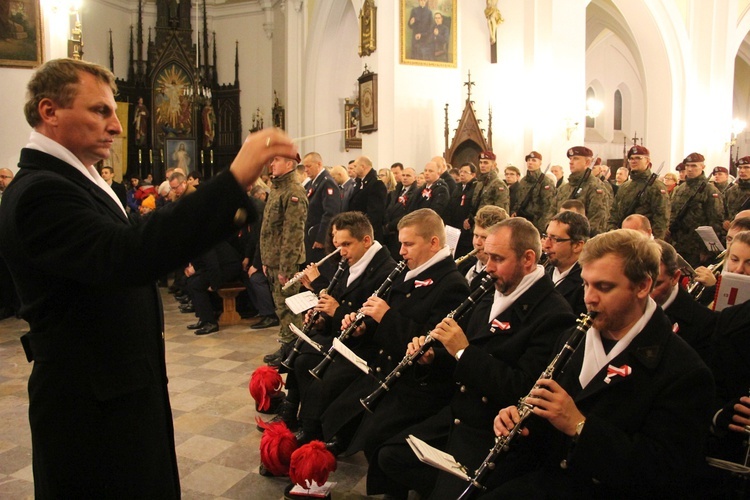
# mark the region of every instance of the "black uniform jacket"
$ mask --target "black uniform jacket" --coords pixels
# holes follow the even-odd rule
[[[694,300],[685,289],[679,287],[676,298],[665,311],[673,326],[673,331],[683,338],[700,356],[708,365],[711,355],[711,345],[714,329],[718,318],[718,314]]]
[[[246,206],[247,196],[230,173],[221,174],[192,195],[151,214],[142,224],[132,225],[110,197],[73,167],[44,152],[23,148],[20,160],[20,172],[4,194],[0,213],[0,249],[10,268],[22,302],[22,314],[31,327],[24,346],[35,361],[29,382],[30,412],[36,497],[42,498],[91,498],[114,497],[137,498],[178,498],[180,493],[165,364],[162,308],[155,278],[186,263],[235,231],[233,220],[238,208]]]
[[[353,191],[349,199],[347,209],[349,211],[359,211],[365,214],[368,218],[374,230],[374,238],[383,244],[383,227],[387,198],[387,189],[384,183],[378,178],[375,170],[371,169],[361,181],[353,187]],[[361,185],[361,189],[357,187]]]
[[[547,277],[543,276],[525,292],[507,309],[495,318],[502,326],[493,326],[489,317],[494,299],[494,290],[485,295],[471,315],[465,330],[470,343],[455,366],[453,377],[458,388],[449,404],[433,416],[390,439],[387,443],[402,443],[410,433],[428,442],[441,442],[440,448],[454,456],[457,461],[472,471],[478,467],[494,443],[493,421],[500,409],[517,403],[520,398],[527,394],[547,365],[558,338],[574,325],[574,317],[567,303],[555,289]],[[465,482],[448,473],[440,473],[434,490],[440,498],[457,498],[466,486]],[[436,367],[453,365],[452,358],[444,348],[437,348],[435,358]],[[374,487],[378,480],[376,463],[371,462],[368,477],[368,487]],[[370,495],[378,492],[368,489]]]
[[[330,175],[324,168],[319,175],[311,181],[307,188],[308,204],[307,220],[305,226],[305,246],[307,259],[311,261],[312,245],[316,242],[326,244],[331,219],[341,211],[341,193],[337,185]]]
[[[570,305],[576,316],[586,312],[586,307],[584,301],[584,295],[583,282],[581,276],[581,265],[576,261],[567,276],[555,285],[556,290],[561,294]],[[545,267],[546,274],[552,279],[554,270],[554,266],[550,264]]]

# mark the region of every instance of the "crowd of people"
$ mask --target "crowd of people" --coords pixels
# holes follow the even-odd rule
[[[300,154],[284,132],[266,129],[249,136],[228,170],[207,181],[176,169],[156,188],[149,179],[132,179],[124,197],[106,166],[97,171],[94,164],[108,157],[112,138],[122,131],[116,112],[114,75],[100,66],[80,61],[54,60],[41,65],[29,84],[25,114],[33,130],[12,183],[0,172],[0,253],[12,276],[29,332],[21,339],[28,359],[34,362],[29,388],[35,494],[41,497],[180,497],[180,489],[167,385],[161,304],[156,282],[173,273],[172,291],[197,321],[189,326],[200,336],[218,332],[213,292],[235,280],[246,287],[250,312],[262,317],[255,327],[279,326],[279,345],[263,361],[286,375],[286,391],[272,420],[290,428],[298,445],[320,440],[333,456],[363,452],[368,462],[367,492],[405,499],[414,490],[423,498],[458,498],[466,490],[489,497],[576,498],[728,497],[747,493],[729,472],[706,465],[706,456],[746,466],[750,428],[748,302],[713,311],[685,289],[684,272],[709,295],[720,286],[717,251],[694,232],[708,225],[726,245],[723,273],[750,275],[749,156],[739,160],[737,181],[707,180],[703,155],[692,153],[682,161],[684,178],[671,189],[653,174],[649,149],[635,145],[628,151],[628,168],[610,184],[587,146],[570,147],[567,183],[558,167],[547,177],[540,152],[526,154],[526,171],[508,167],[502,179],[492,150],[453,170],[440,155],[429,159],[420,173],[399,163],[378,171],[366,155],[346,165],[326,168],[319,152]],[[463,477],[421,463],[405,439],[416,438],[453,456]],[[294,314],[285,301],[305,287],[317,295],[317,304],[305,314]],[[487,451],[512,432],[518,436],[486,464]],[[365,372],[339,354],[339,342],[367,364]],[[316,344],[299,343],[294,326],[308,332]],[[567,363],[545,375],[561,352],[569,352]],[[447,225],[456,229],[453,246],[448,244]],[[267,186],[259,180],[264,169],[270,177]]]

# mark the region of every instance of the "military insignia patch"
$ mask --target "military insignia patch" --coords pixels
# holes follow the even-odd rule
[[[546,190],[548,190],[552,187],[549,185],[545,185],[544,188]]]
[[[292,196],[290,199],[290,201],[295,203],[299,202],[299,198],[296,196]]]
[[[603,192],[603,190],[601,189],[596,189],[596,193],[598,194],[602,194]]]
[[[327,188],[327,194],[330,195],[328,196],[333,195],[334,190],[332,189],[334,188]]]

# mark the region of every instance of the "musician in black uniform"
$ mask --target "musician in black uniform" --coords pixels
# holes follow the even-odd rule
[[[493,205],[487,205],[479,209],[475,217],[474,222],[472,245],[478,252],[473,256],[467,258],[459,264],[457,264],[459,272],[464,275],[472,290],[477,285],[486,274],[486,267],[489,256],[484,252],[484,247],[488,234],[488,230],[496,224],[508,218],[507,212],[503,209]]]
[[[465,279],[457,270],[445,240],[444,225],[438,215],[430,209],[422,209],[403,216],[399,224],[399,238],[402,244],[401,253],[409,268],[396,279],[385,299],[370,297],[361,308],[368,318],[358,334],[372,336],[380,349],[375,357],[369,360],[369,366],[382,376],[390,372],[404,355],[408,344],[416,336],[423,335],[468,296],[469,289]],[[447,404],[455,387],[448,372],[428,369],[407,373],[378,405],[374,414],[366,415],[357,431],[357,426],[365,411],[359,400],[372,392],[376,387],[374,379],[364,374],[359,375],[326,410],[322,420],[324,435],[339,450],[344,449],[356,429],[357,432],[347,452],[352,453],[362,449],[370,453],[381,443],[398,432],[422,420]],[[354,315],[350,315],[341,326],[346,327]]]
[[[717,314],[695,300],[679,283],[681,276],[676,252],[673,246],[661,240],[655,240],[661,247],[660,271],[652,291],[651,296],[664,311],[672,324],[672,331],[682,337],[701,357],[708,364],[710,356],[712,337],[717,318]]]
[[[542,235],[542,249],[549,259],[545,270],[556,288],[570,305],[576,315],[586,312],[581,275],[581,269],[578,259],[588,238],[590,229],[586,217],[575,212],[565,211],[554,216],[547,226],[547,232]]]
[[[463,480],[420,463],[404,439],[411,434],[453,455],[458,462],[472,470],[479,465],[494,441],[491,422],[501,407],[518,402],[518,398],[525,394],[547,364],[557,338],[574,324],[574,317],[564,298],[557,292],[541,266],[537,264],[541,249],[539,234],[533,224],[522,218],[511,218],[503,221],[489,229],[484,251],[488,255],[487,272],[496,279],[495,292],[485,295],[468,319],[459,325],[454,319],[445,319],[430,333],[443,346],[429,349],[418,363],[451,372],[458,389],[450,403],[430,418],[398,434],[379,448],[368,472],[368,494],[388,493],[405,498],[406,490],[415,489],[424,498],[432,491],[441,498],[456,498],[465,487]],[[425,337],[413,339],[409,351],[415,351],[424,343]]]
[[[710,407],[713,396],[713,381],[709,370],[692,348],[672,332],[670,321],[649,295],[659,272],[660,247],[636,231],[620,229],[601,234],[587,242],[580,258],[587,307],[598,314],[558,380],[540,379],[525,401],[534,407],[532,419],[540,426],[522,431],[527,438],[518,443],[517,456],[500,456],[496,470],[488,478],[499,477],[513,466],[514,459],[533,454],[542,462],[537,468],[525,471],[488,494],[487,498],[682,498],[690,496],[695,472],[703,461],[702,446],[710,419]],[[506,437],[520,416],[516,405],[500,411],[494,423],[495,433]]]
[[[338,336],[343,317],[357,310],[372,293],[379,287],[396,265],[388,250],[373,238],[373,230],[366,216],[360,212],[345,212],[335,216],[331,223],[334,233],[334,246],[341,249],[341,258],[347,260],[347,267],[336,286],[320,298],[314,309],[322,313],[322,318],[311,337],[323,346],[325,353],[331,347],[333,338]],[[297,437],[300,444],[322,438],[320,416],[331,401],[343,391],[360,372],[346,360],[336,357],[319,381],[308,372],[323,360],[322,354],[305,344],[303,351],[294,361],[294,368],[287,377],[287,386],[298,384],[301,403],[299,414],[301,430]],[[376,347],[364,337],[347,343],[360,357],[371,357]]]

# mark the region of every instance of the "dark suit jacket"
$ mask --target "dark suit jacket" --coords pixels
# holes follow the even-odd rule
[[[323,169],[307,188],[308,206],[307,219],[305,225],[305,247],[308,260],[313,260],[313,243],[317,242],[325,245],[330,229],[330,220],[341,211],[341,192],[327,170]],[[326,251],[319,248],[318,253],[322,254]]]
[[[673,324],[673,331],[679,335],[700,355],[704,362],[709,363],[711,355],[711,345],[714,329],[718,318],[718,314],[695,301],[685,289],[679,287],[675,301],[664,311]]]
[[[361,181],[361,188],[359,189],[355,186],[348,205],[348,211],[359,211],[365,214],[370,221],[373,227],[375,239],[383,243],[383,225],[385,214],[387,191],[385,184],[378,178],[375,169],[371,169]]]
[[[121,203],[124,208],[127,207],[127,193],[126,189],[124,185],[113,180],[111,187],[117,196]]]
[[[457,189],[460,189],[460,187],[453,177],[450,174],[447,170],[439,177],[446,183],[449,190],[449,196],[453,195]],[[469,198],[469,203],[471,201]]]
[[[163,321],[160,298],[155,278],[184,264],[234,232],[233,218],[238,209],[245,206],[247,196],[230,173],[221,174],[196,193],[150,215],[142,224],[132,226],[110,197],[71,166],[41,151],[22,149],[19,174],[4,194],[0,217],[0,248],[10,267],[22,301],[22,314],[30,326],[25,345],[35,361],[29,382],[30,414],[36,496],[47,498],[145,497],[178,498],[180,493],[164,356]]]
[[[558,283],[555,287],[565,299],[571,307],[576,316],[588,312],[584,302],[584,292],[580,264],[576,262],[568,275]],[[545,269],[545,273],[552,279],[554,269],[554,265],[548,264]]]
[[[576,406],[586,418],[584,429],[577,442],[555,430],[546,422],[531,433],[537,435],[535,442],[539,447],[532,452],[540,453],[544,461],[541,469],[506,484],[487,498],[499,498],[515,490],[529,497],[543,492],[556,498],[684,498],[690,495],[691,482],[697,469],[703,462],[702,446],[710,421],[710,404],[713,397],[713,380],[708,369],[697,354],[679,336],[672,334],[670,321],[658,307],[651,319],[625,350],[608,363],[615,367],[629,366],[632,370],[629,376],[612,376],[608,382],[606,365],[583,390],[578,380],[583,360],[584,344],[574,353],[567,368],[559,378],[560,385],[574,398]],[[551,432],[545,436],[543,428]],[[566,468],[560,466],[564,459]]]
[[[458,184],[452,195],[447,208],[444,220],[446,224],[461,230],[461,233],[455,255],[459,257],[469,252],[473,249],[473,231],[471,227],[467,230],[463,225],[465,220],[470,219],[472,206],[471,205],[473,194],[476,183],[476,179],[472,179],[464,188],[462,184]]]
[[[409,204],[407,211],[408,213],[424,208],[429,208],[435,211],[441,218],[445,218],[447,209],[450,199],[449,189],[445,182],[438,178],[429,188],[425,185],[421,190],[416,192]]]
[[[500,409],[517,403],[520,398],[527,394],[547,365],[559,336],[574,325],[574,317],[564,298],[556,291],[548,278],[543,276],[495,319],[509,324],[509,329],[503,330],[491,327],[489,315],[494,301],[494,288],[481,300],[467,321],[462,322],[470,342],[457,364],[444,348],[435,348],[435,368],[455,366],[452,376],[459,387],[448,405],[433,416],[388,440],[387,444],[401,444],[410,433],[429,442],[442,441],[441,449],[453,455],[456,460],[473,471],[479,466],[494,442],[493,421]],[[434,491],[439,493],[440,498],[457,498],[466,486],[465,482],[448,473],[440,473]],[[376,464],[371,462],[368,474],[368,494],[375,494],[378,477]]]

